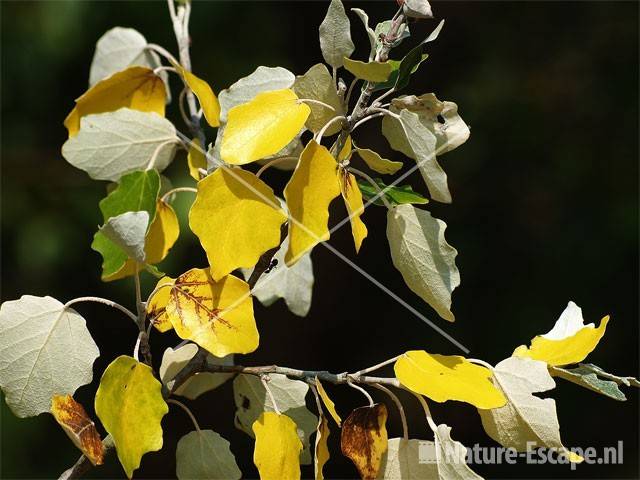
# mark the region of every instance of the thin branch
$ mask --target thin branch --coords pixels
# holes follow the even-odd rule
[[[315,104],[321,106],[334,112],[337,110],[332,106],[324,102],[318,100],[312,99],[298,99],[299,104],[300,103],[306,103]]]
[[[351,129],[352,132],[355,131],[358,127],[367,122],[370,120],[384,116],[384,114],[382,113],[374,113],[376,114],[369,115],[356,122]]]
[[[175,65],[179,63],[175,57],[164,48],[156,44],[151,43],[146,45],[145,49],[156,52],[163,57],[173,65]]]
[[[393,87],[386,92],[375,99],[373,103],[379,106],[380,102],[387,97],[392,94],[396,92],[395,87]]]
[[[188,407],[183,403],[177,400],[169,398],[165,402],[168,403],[173,404],[179,406],[182,410],[186,412],[194,426],[197,432],[200,433],[200,427],[194,415]]]
[[[175,139],[168,140],[158,145],[154,151],[147,165],[146,170],[150,170],[154,168],[157,158],[164,147],[168,145],[173,144],[177,145],[181,144],[180,140],[176,137]]]
[[[167,200],[170,195],[180,192],[189,192],[198,194],[197,193],[197,189],[193,187],[177,187],[168,191],[161,197],[161,201],[166,203]]]
[[[93,465],[89,459],[85,456],[81,455],[74,465],[65,471],[60,475],[59,480],[70,480],[79,478],[92,468]],[[103,449],[103,453],[105,457],[113,450],[114,446],[113,438],[108,434],[102,441]]]
[[[117,309],[126,314],[130,318],[137,324],[138,319],[136,315],[125,307],[113,301],[99,297],[89,296],[81,297],[68,301],[64,306],[65,309],[69,307],[74,304],[84,302],[94,302],[103,304]]]
[[[167,72],[177,73],[177,71],[174,67],[170,66],[159,66],[154,69],[153,72],[156,75],[164,71]]]
[[[350,380],[352,379],[347,379],[346,384],[347,382],[347,385],[361,392],[367,399],[369,403],[369,405],[371,408],[374,404],[374,402],[372,398],[368,392],[363,388],[355,384]]]
[[[346,95],[345,102],[344,102],[348,109],[348,107],[351,96],[356,84],[361,80],[356,77],[357,78],[354,78],[350,84]]]
[[[398,355],[389,359],[367,368],[360,370],[354,374],[352,375],[355,376],[360,376],[373,371],[377,370],[397,361],[402,355]]]
[[[320,144],[324,135],[326,131],[330,126],[338,121],[343,122],[347,120],[346,117],[342,116],[335,116],[325,124],[317,134],[316,133],[315,139],[318,144]]]
[[[398,120],[401,118],[400,115],[394,113],[389,110],[377,107],[369,107],[368,110],[369,111],[380,113],[384,115],[390,116]]]
[[[386,393],[392,400],[396,405],[399,411],[400,416],[403,429],[403,436],[404,440],[409,440],[408,425],[406,415],[402,404],[398,397],[389,389],[382,385],[378,384],[373,384],[372,386]]]
[[[298,157],[294,156],[285,156],[283,157],[279,157],[272,160],[271,160],[265,164],[257,171],[256,176],[257,177],[259,178],[262,174],[265,171],[272,166],[282,162],[285,161],[298,160]]]
[[[407,389],[405,389],[413,394],[417,399],[420,403],[424,411],[429,426],[434,433],[435,434],[437,430],[437,426],[433,419],[431,412],[425,399],[422,395],[417,394]]]

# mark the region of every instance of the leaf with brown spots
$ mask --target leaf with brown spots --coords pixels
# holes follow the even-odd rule
[[[103,464],[103,445],[94,423],[90,418],[81,404],[75,401],[71,395],[54,395],[52,399],[51,413],[55,419],[61,426],[65,432],[73,442],[91,462],[94,466]]]
[[[387,430],[386,432],[387,409],[384,404],[375,404],[371,406],[356,408],[343,423],[341,437],[341,452],[354,463],[362,479],[366,480],[377,478],[383,456],[387,449],[388,443]]]
[[[258,347],[259,337],[253,313],[253,305],[248,284],[234,276],[228,275],[218,281],[214,281],[208,269],[191,269],[177,278],[169,288],[169,298],[165,308],[165,313],[180,338],[193,341],[217,357],[222,357],[235,353],[243,354],[252,352]]]

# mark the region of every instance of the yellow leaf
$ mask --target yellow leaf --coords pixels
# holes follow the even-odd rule
[[[354,175],[345,170],[339,175],[341,191],[350,220],[352,232],[354,240],[356,253],[358,253],[361,246],[362,242],[367,236],[368,231],[366,226],[360,217],[364,211],[364,206],[361,192],[358,186]]]
[[[207,169],[206,156],[203,147],[200,143],[198,139],[193,139],[190,145],[188,153],[187,160],[190,176],[198,182],[201,178],[199,169]]]
[[[162,333],[172,329],[173,327],[166,314],[166,307],[171,297],[171,292],[175,279],[165,276],[158,281],[155,288],[158,289],[146,306],[146,311],[149,318],[155,328]]]
[[[139,467],[142,456],[148,452],[161,450],[163,443],[161,419],[169,411],[161,393],[161,383],[155,378],[151,368],[127,356],[120,356],[109,365],[103,374],[95,398],[95,410],[105,429],[113,438],[118,457],[128,477],[132,477],[134,471]]]
[[[104,453],[102,441],[93,421],[90,418],[81,404],[75,401],[71,395],[54,395],[52,399],[51,413],[78,449],[90,460],[93,465],[102,465]]]
[[[208,269],[191,269],[178,277],[170,289],[170,297],[165,309],[166,315],[180,338],[193,341],[217,357],[222,357],[234,353],[250,353],[258,347],[259,336],[254,319],[252,299],[248,285],[243,281],[230,275],[217,282],[210,276]]]
[[[69,133],[69,137],[74,137],[80,128],[80,119],[85,115],[114,111],[124,107],[145,112],[155,112],[164,117],[165,107],[166,92],[164,84],[161,78],[153,73],[151,69],[139,66],[135,66],[116,73],[97,83],[81,96],[75,100],[76,105],[66,118],[64,124]]]
[[[272,412],[263,412],[258,419],[253,423],[252,428],[256,439],[253,460],[258,469],[261,480],[294,480],[300,478],[300,453],[302,449],[302,444],[298,435],[296,425],[292,419],[287,416]]]
[[[341,450],[344,455],[352,460],[362,479],[373,479],[377,478],[383,456],[388,447],[388,439],[386,427],[387,411],[385,404],[375,404],[375,405],[355,409],[343,423],[341,435]]]
[[[296,169],[284,190],[284,194],[291,219],[288,226],[289,232],[289,247],[285,257],[286,266],[291,266],[305,253],[310,250],[318,243],[329,239],[328,221],[329,215],[329,205],[340,193],[337,165],[336,161],[326,148],[312,140],[307,145],[302,153]]]
[[[145,239],[145,263],[151,265],[157,264],[164,259],[179,237],[179,225],[177,216],[173,208],[168,204],[158,199],[156,205],[156,213]],[[127,277],[136,273],[136,269],[140,270],[140,265],[137,265],[135,260],[129,258],[125,263],[118,271],[111,275],[103,277],[105,281],[111,281]]]
[[[207,255],[213,279],[218,280],[238,268],[252,268],[263,253],[279,245],[281,236],[280,227],[286,220],[286,216],[271,188],[250,172],[239,169],[230,169],[222,167],[198,183],[198,192],[189,214],[190,229],[197,235]]]
[[[315,384],[320,397],[323,403],[338,426],[341,426],[342,421],[340,417],[335,408],[334,402],[330,399],[319,379],[316,376],[315,380]]]
[[[315,476],[315,480],[324,480],[323,471],[323,467],[330,458],[330,454],[327,442],[330,432],[327,419],[324,415],[320,415],[318,426],[316,432],[315,454],[314,456],[315,460],[314,464]]]
[[[344,145],[341,150],[338,156],[338,161],[341,162],[347,159],[350,155],[352,151],[352,141],[351,136],[347,136],[347,138]]]
[[[213,127],[218,127],[220,124],[219,118],[220,114],[220,106],[218,100],[209,84],[192,73],[177,65],[174,66],[183,79],[185,83],[191,90],[198,99],[208,124]]]
[[[392,161],[381,157],[381,156],[373,150],[358,148],[354,151],[362,158],[369,168],[381,174],[394,174],[403,167],[402,162]]]
[[[545,362],[550,365],[555,366],[560,366],[578,363],[585,359],[595,348],[605,333],[610,317],[606,315],[601,321],[599,327],[587,326],[583,327],[574,334],[565,338],[558,340],[547,339],[542,336],[537,336],[532,340],[529,348],[523,345],[519,347],[514,351],[513,356],[526,357]]]
[[[506,399],[500,390],[496,388],[492,382],[492,374],[489,369],[472,363],[460,356],[448,356],[428,353],[424,351],[408,351],[397,360],[394,367],[395,374],[399,381],[413,392],[424,395],[437,402],[443,402],[449,400],[463,401],[482,409],[489,409],[501,407],[506,404]]]
[[[231,109],[228,114],[228,120],[223,134],[221,150],[221,159],[230,164],[240,165],[252,162],[277,153],[293,140],[303,127],[310,112],[309,106],[299,101],[295,93],[288,89],[284,89],[260,93],[252,100]]]
[[[384,82],[388,80],[393,68],[392,64],[389,62],[376,62],[378,61],[364,62],[344,57],[344,67],[356,77],[371,82]]]

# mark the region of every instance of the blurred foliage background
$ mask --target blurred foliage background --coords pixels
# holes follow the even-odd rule
[[[548,330],[570,299],[582,306],[587,321],[596,321],[609,312],[613,318],[604,341],[588,359],[611,372],[638,376],[638,3],[632,2],[433,2],[434,14],[448,23],[409,88],[411,94],[434,92],[442,99],[456,101],[473,134],[467,144],[443,157],[455,203],[427,207],[448,223],[448,241],[458,249],[462,284],[453,297],[457,323],[448,325],[408,290],[391,264],[385,237],[385,211],[375,206],[364,217],[371,231],[358,258],[354,254],[348,226],[332,236],[331,243],[469,348],[472,356],[495,363],[510,355],[515,347]],[[63,301],[82,295],[100,295],[133,306],[132,280],[104,284],[99,281],[100,256],[88,247],[101,219],[97,204],[106,193],[106,184],[93,181],[63,161],[59,150],[67,135],[62,123],[75,98],[86,89],[94,43],[108,29],[117,25],[137,28],[149,40],[177,52],[165,2],[139,1],[2,1],[2,300],[15,299],[24,293],[53,296]],[[325,249],[319,246],[313,253],[316,278],[313,307],[307,319],[295,318],[280,301],[269,309],[255,306],[262,341],[258,352],[238,362],[255,365],[273,363],[301,368],[340,371],[360,369],[413,347],[446,354],[460,353],[454,346]],[[327,2],[208,2],[195,2],[191,28],[194,71],[219,91],[261,65],[283,66],[300,75],[321,59],[316,30],[325,13]],[[618,403],[561,381],[550,395],[556,399],[565,446],[613,446],[624,440],[623,465],[540,466],[506,465],[473,467],[490,478],[638,478],[638,391],[629,391],[627,403]],[[49,415],[18,421],[1,401],[1,477],[6,478],[52,478],[76,461],[78,453]],[[130,354],[137,334],[127,318],[98,304],[78,306],[101,349],[92,384],[78,390],[76,397],[93,413],[93,396],[102,370],[117,354]],[[203,428],[212,428],[228,438],[246,477],[255,477],[251,439],[234,428],[231,383],[190,403]],[[182,411],[173,409],[164,419],[165,445],[160,453],[145,455],[138,477],[173,478],[176,441],[192,428]],[[483,432],[477,412],[467,405],[451,403],[433,406],[437,420],[452,425],[454,438],[468,445],[494,445]],[[205,257],[185,222],[191,196],[184,194],[175,202],[182,219],[183,234],[162,268],[171,275],[205,264]],[[333,457],[324,469],[327,478],[353,478],[357,472],[338,452],[338,431],[330,439]],[[359,144],[396,158],[373,121],[355,136]],[[373,23],[392,17],[397,5],[392,1],[346,3],[367,10]],[[343,416],[364,401],[358,393],[345,387],[329,388]],[[405,395],[412,438],[428,438],[428,430],[417,404]],[[364,59],[369,45],[359,20],[352,16],[352,30],[359,57]],[[178,157],[168,172],[175,185],[189,184],[183,157]],[[90,477],[122,477],[122,471],[112,455],[106,466],[92,471]],[[155,361],[159,362],[164,347],[178,343],[171,333],[153,336]],[[287,182],[287,174],[269,170],[265,178],[279,189]],[[413,25],[414,42],[436,25],[436,20]],[[391,408],[390,435],[401,435],[398,414]],[[427,193],[418,175],[411,180],[415,188]],[[336,201],[335,223],[346,214]],[[178,122],[175,103],[168,114]]]

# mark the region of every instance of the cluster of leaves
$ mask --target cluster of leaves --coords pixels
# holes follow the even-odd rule
[[[408,286],[444,319],[452,322],[451,295],[460,282],[455,250],[444,238],[446,224],[418,206],[428,202],[426,196],[398,183],[417,168],[433,201],[451,202],[447,179],[437,157],[463,144],[471,133],[452,102],[440,101],[433,93],[386,98],[402,90],[427,56],[424,46],[437,38],[444,22],[400,60],[389,59],[389,51],[410,37],[409,20],[433,17],[427,0],[405,0],[394,18],[371,28],[365,11],[353,9],[369,35],[370,49],[368,60],[354,60],[349,19],[340,0],[332,0],[319,30],[322,55],[329,66],[318,64],[299,77],[283,68],[260,67],[216,96],[208,83],[189,71],[188,50],[183,48],[190,3],[169,4],[181,52],[180,61],[133,30],[115,27],[98,41],[90,73],[90,85],[64,122],[70,136],[62,148],[63,158],[95,179],[113,182],[100,205],[104,223],[95,234],[92,246],[102,257],[102,280],[109,281],[134,276],[137,296],[137,314],[104,299],[88,297],[62,303],[50,297],[23,296],[0,307],[0,386],[12,411],[21,418],[50,412],[92,464],[102,464],[105,451],[113,445],[129,479],[145,454],[162,448],[162,419],[177,396],[193,399],[233,378],[237,427],[255,439],[254,461],[263,479],[300,478],[300,465],[314,463],[316,480],[323,478],[323,466],[328,460],[329,415],[340,429],[341,452],[353,461],[362,478],[477,478],[464,461],[447,425],[434,423],[425,400],[467,402],[477,408],[487,434],[502,445],[521,451],[533,445],[558,449],[570,462],[582,461],[562,445],[554,400],[533,395],[554,388],[556,376],[620,401],[625,399],[618,385],[638,385],[637,380],[615,376],[583,361],[605,334],[608,316],[598,326],[584,324],[580,308],[571,302],[550,332],[537,337],[494,367],[482,361],[411,350],[376,367],[394,363],[394,374],[386,383],[413,392],[424,407],[438,461],[419,464],[417,439],[387,437],[385,404],[370,404],[352,411],[343,422],[322,383],[370,385],[362,371],[351,375],[235,365],[233,355],[252,353],[260,343],[253,310],[253,297],[268,306],[281,297],[296,316],[308,315],[314,280],[310,253],[315,246],[329,239],[329,206],[341,196],[348,212],[356,253],[369,233],[361,215],[368,204],[388,208],[387,237],[393,262]],[[93,421],[71,395],[92,380],[92,366],[99,353],[82,317],[70,305],[87,299],[117,307],[136,321],[140,331],[134,355],[117,357],[103,372],[95,398],[95,413],[109,436],[102,440]],[[228,441],[212,430],[201,430],[194,418],[195,430],[179,440],[176,455],[178,478],[241,478]],[[180,236],[178,219],[170,203],[177,193],[190,190],[197,194],[189,212],[189,225],[205,251],[209,265],[169,277],[156,268]],[[404,165],[356,144],[353,134],[362,124],[382,116],[381,130],[391,147],[416,163],[389,184],[351,166],[357,161],[376,175],[397,175]],[[178,75],[185,86],[177,101],[192,137],[184,137],[164,115],[171,98],[166,74]],[[149,328],[175,333],[184,342],[166,350],[157,372],[153,369],[147,336]],[[187,153],[187,169],[198,185],[173,189],[162,173],[181,149]],[[270,166],[294,170],[281,198],[259,176]],[[143,303],[138,277],[143,271],[159,278],[155,288]],[[218,130],[215,141],[207,147],[201,121]],[[317,416],[306,407],[309,390],[316,396]],[[341,68],[353,76],[349,89],[337,73]],[[350,96],[362,83],[356,103]],[[256,162],[262,166],[255,172],[249,167]]]

